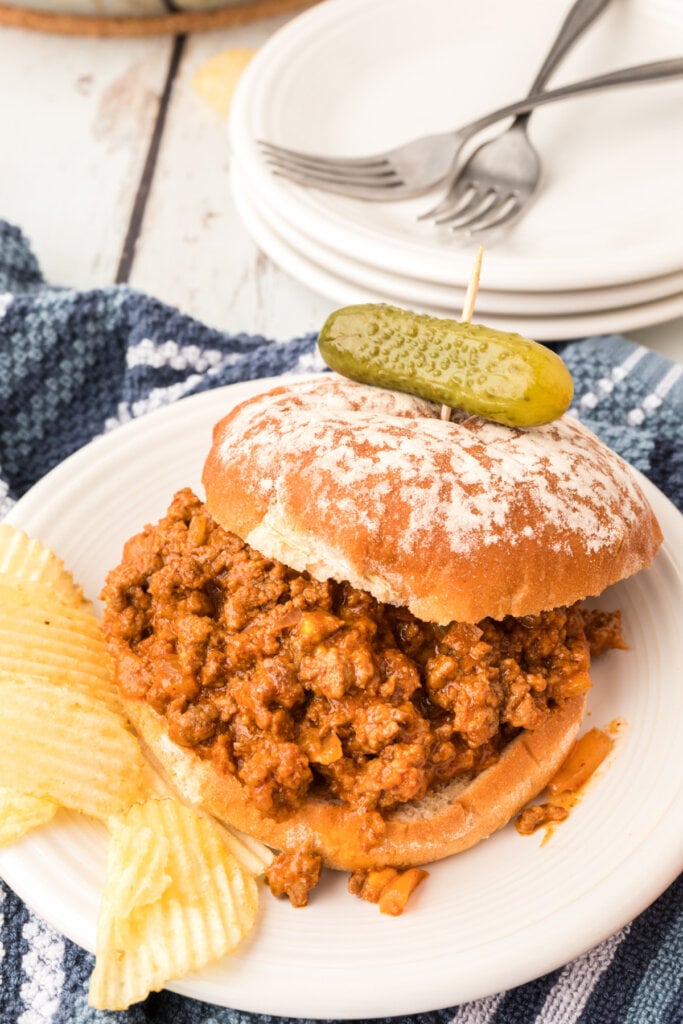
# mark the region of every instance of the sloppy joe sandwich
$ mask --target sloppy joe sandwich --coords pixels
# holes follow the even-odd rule
[[[570,415],[533,429],[512,428],[470,416],[444,422],[435,403],[328,374],[275,389],[238,405],[217,426],[203,471],[204,501],[187,489],[175,495],[165,517],[130,540],[104,588],[104,628],[126,710],[148,748],[188,800],[283,852],[268,873],[272,888],[303,904],[322,864],[351,871],[420,865],[466,849],[501,827],[544,787],[571,749],[583,717],[592,657],[624,644],[617,610],[586,610],[581,601],[649,565],[661,541],[659,526],[637,482],[624,462]]]

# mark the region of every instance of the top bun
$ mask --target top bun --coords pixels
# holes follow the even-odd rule
[[[421,620],[443,623],[535,614],[600,593],[609,585],[649,565],[661,541],[661,531],[646,498],[625,463],[570,415],[535,429],[518,430],[473,417],[441,421],[438,405],[406,394],[363,385],[330,373],[270,391],[240,404],[217,425],[203,475],[207,507],[216,521],[266,556],[319,579],[345,580],[382,602],[405,606]]]

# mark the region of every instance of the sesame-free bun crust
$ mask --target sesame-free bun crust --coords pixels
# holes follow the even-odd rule
[[[164,720],[144,701],[124,700],[125,709],[148,751],[181,796],[206,812],[279,850],[289,850],[310,839],[328,867],[352,871],[384,866],[406,867],[428,863],[465,850],[497,831],[543,789],[572,748],[584,713],[585,695],[567,700],[536,730],[522,733],[505,748],[499,760],[471,781],[459,780],[415,803],[386,815],[386,836],[380,844],[365,849],[360,830],[362,819],[345,805],[310,798],[284,821],[275,821],[260,814],[249,800],[248,793],[234,776],[218,771],[211,761],[201,759],[193,750],[176,745],[168,736]]]
[[[217,425],[203,475],[207,507],[216,521],[264,554],[319,579],[346,580],[386,603],[406,606],[420,619],[442,623],[532,614],[599,594],[608,586],[648,565],[661,542],[661,532],[649,504],[625,463],[576,420],[567,415],[547,425],[522,431],[472,417],[441,421],[437,405],[408,395],[358,384],[331,373],[276,389],[240,404]]]

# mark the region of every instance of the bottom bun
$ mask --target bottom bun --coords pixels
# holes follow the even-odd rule
[[[527,802],[535,797],[546,785],[571,750],[583,718],[586,696],[582,695],[566,700],[538,729],[521,733],[507,746],[496,763],[473,778],[457,780],[422,799],[386,814],[386,832],[381,842],[367,849],[363,842],[362,816],[340,803],[311,798],[284,820],[278,822],[262,815],[249,800],[247,791],[234,776],[218,772],[213,763],[174,743],[167,735],[164,719],[143,701],[124,700],[127,715],[150,752],[183,798],[225,822],[279,850],[290,850],[311,841],[329,868],[353,871],[385,866],[408,867],[427,863],[466,850],[505,825]]]

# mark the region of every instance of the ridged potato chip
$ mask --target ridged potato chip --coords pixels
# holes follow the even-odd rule
[[[0,787],[0,846],[15,842],[30,830],[51,820],[58,809],[59,805],[54,801],[46,797],[38,797],[18,792],[12,788]]]
[[[165,869],[169,858],[170,842],[168,836],[156,834],[150,827],[123,824],[118,817],[112,824],[112,834],[108,855],[108,875],[110,879],[110,900],[113,917],[120,919],[128,918],[136,907],[142,907],[157,901],[168,887],[172,879]]]
[[[122,811],[147,794],[143,776],[144,760],[139,744],[122,717],[97,699],[47,679],[29,675],[19,676],[0,672],[0,785],[36,796],[48,797],[62,805],[104,821]]]
[[[253,927],[258,907],[257,884],[225,846],[219,828],[209,818],[175,800],[152,800],[137,804],[113,823],[103,899],[98,923],[96,966],[90,981],[89,1004],[98,1009],[123,1010],[163,987],[168,981],[199,969],[232,951]],[[151,874],[146,852],[152,835],[160,846],[153,873],[161,878],[158,895],[150,901],[150,890],[142,879]],[[127,873],[125,884],[120,881],[122,871]]]
[[[0,577],[0,671],[19,674],[26,673],[52,678],[59,683],[98,697],[112,708],[119,708],[119,699],[112,682],[113,666],[105,645],[100,624],[91,606],[69,607],[56,600],[50,589],[33,582],[15,581]]]
[[[82,589],[75,581],[72,575],[65,567],[63,562],[50,548],[7,523],[2,523],[0,527],[0,573],[17,580],[33,581],[51,589],[55,595],[66,604],[76,607],[85,602]]]

